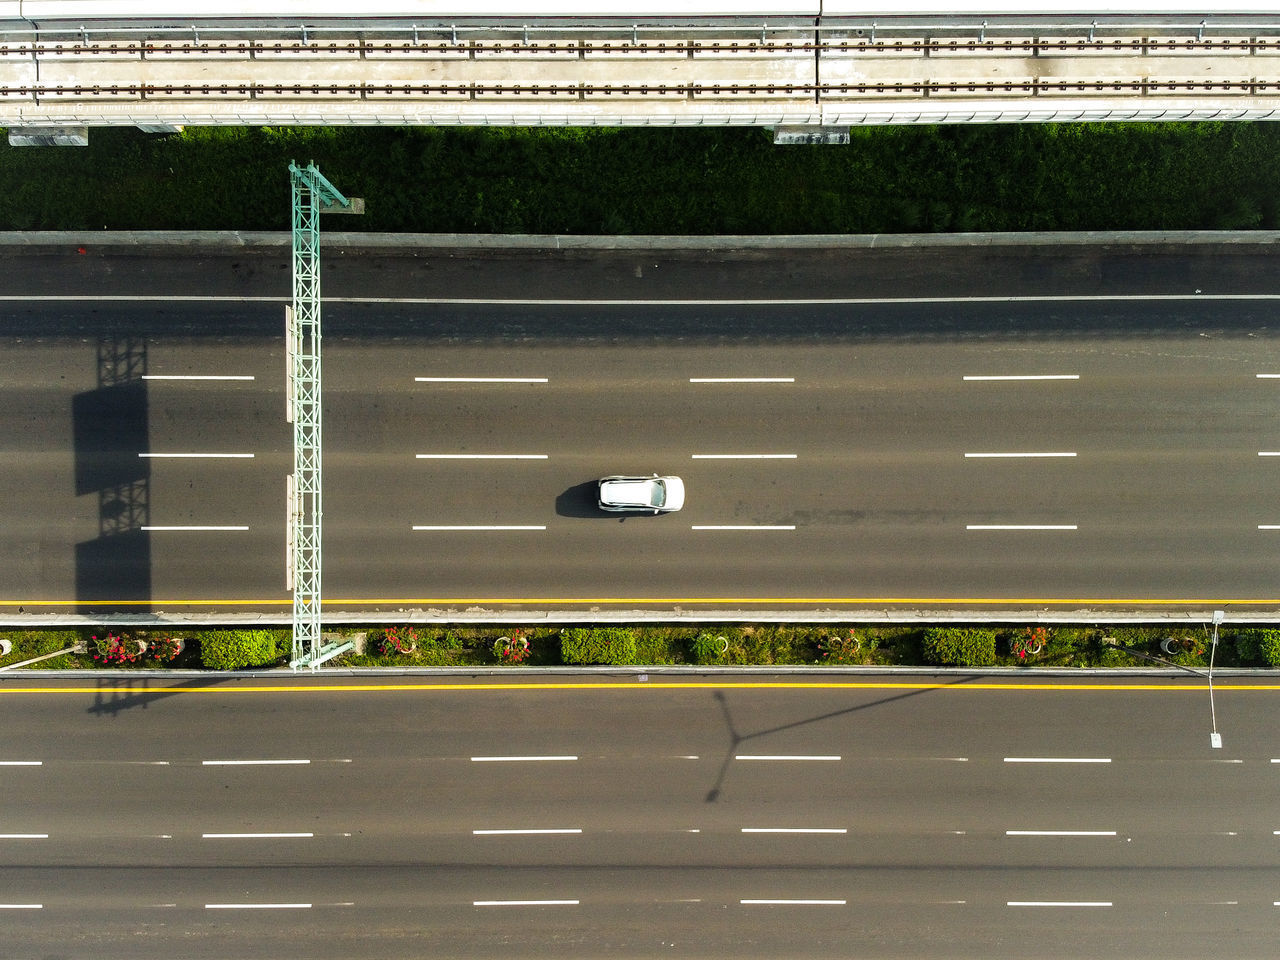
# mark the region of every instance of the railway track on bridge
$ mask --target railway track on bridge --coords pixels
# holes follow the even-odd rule
[[[0,37],[0,123],[83,122],[86,116],[110,123],[146,122],[151,110],[162,123],[272,122],[277,110],[292,111],[283,122],[611,123],[686,122],[840,123],[839,111],[888,108],[869,122],[898,122],[893,111],[906,104],[921,119],[966,118],[960,103],[1052,104],[1056,101],[1121,103],[1130,112],[1177,101],[1171,116],[1191,115],[1202,102],[1229,116],[1280,116],[1280,22],[1274,29],[1235,36],[1136,35],[910,36],[851,30],[845,35],[789,27],[779,33],[677,36],[459,36],[445,28],[421,35],[324,37],[263,35],[208,37],[171,28],[156,35],[90,37],[90,33]],[[1036,119],[1083,117],[1089,106],[1047,112]],[[998,107],[972,113],[974,119],[1000,119]]]

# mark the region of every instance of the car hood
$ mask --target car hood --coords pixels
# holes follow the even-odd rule
[[[663,477],[667,495],[664,510],[675,511],[683,508],[685,497],[685,489],[682,479],[678,477]]]

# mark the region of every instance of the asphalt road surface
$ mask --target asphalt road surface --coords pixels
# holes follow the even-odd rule
[[[326,277],[324,591],[330,610],[448,606],[954,607],[1063,605],[1280,607],[1276,558],[1280,513],[1270,489],[1280,465],[1280,339],[1273,322],[1276,301],[1260,295],[1237,260],[1148,265],[1129,279],[1105,257],[1088,272],[1068,256],[987,281],[1000,295],[952,280],[959,267],[918,257],[915,297],[899,277],[868,281],[852,300],[848,265],[828,264],[828,284],[786,282],[791,263],[713,264],[651,289],[620,278],[566,282],[583,265],[477,259],[452,290],[421,271],[373,260]],[[0,599],[8,612],[127,609],[281,610],[286,607],[284,496],[293,438],[284,416],[282,312],[287,272],[238,265],[46,257],[8,274],[9,299],[0,302],[0,447],[6,466],[0,478]],[[688,503],[679,514],[622,518],[594,510],[592,482],[601,475],[658,472],[685,477]],[[753,276],[772,269],[781,278],[767,301]]]
[[[805,685],[765,676],[751,681],[573,678],[559,688],[445,681],[297,682],[274,679],[49,681],[10,677],[0,683],[0,752],[6,791],[0,822],[0,954],[8,958],[650,957],[761,958],[1261,958],[1273,956],[1280,917],[1280,756],[1273,731],[1278,686],[1218,687],[1217,714],[1226,747],[1210,751],[1208,696],[1196,681],[1031,686],[958,677]]]

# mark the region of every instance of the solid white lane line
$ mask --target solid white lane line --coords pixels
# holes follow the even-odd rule
[[[199,532],[246,531],[250,528],[246,525],[143,525],[140,530],[151,532]]]
[[[1117,831],[1092,831],[1070,830],[1005,830],[1006,836],[1046,836],[1081,837],[1099,837],[1108,836],[1113,837],[1117,835]]]
[[[415,382],[450,383],[545,383],[549,382],[547,378],[525,377],[415,377]]]
[[[795,377],[727,377],[725,378],[689,378],[689,383],[795,383]]]
[[[1058,375],[967,375],[963,377],[963,381],[1044,381],[1067,380],[1079,380],[1081,376],[1073,374],[1060,374]]]
[[[584,831],[580,828],[545,828],[541,829],[473,829],[472,834],[479,836],[512,835],[541,835],[564,834],[580,834]]]
[[[838,761],[842,759],[840,755],[735,755],[734,759],[750,761]]]
[[[1031,757],[1006,757],[1002,760],[1007,763],[1079,763],[1108,764],[1112,762],[1111,758],[1053,758]]]
[[[270,833],[203,833],[201,838],[212,839],[268,839],[291,838],[313,838],[314,834],[310,832],[274,832]]]
[[[481,900],[473,901],[473,906],[528,906],[551,905],[579,905],[580,901],[576,899],[548,899],[546,900]]]
[[[1261,457],[1280,457],[1280,451],[1259,451],[1258,456]]]
[[[1004,459],[1027,458],[1077,458],[1077,452],[965,452],[964,457],[970,459]]]
[[[846,905],[847,901],[843,899],[740,899],[740,904],[745,905]]]
[[[1256,374],[1256,378],[1261,379],[1280,379],[1280,374],[1270,373],[1260,373]]]
[[[0,766],[41,766],[43,762],[39,761],[21,760],[23,761],[0,761]]]
[[[701,531],[752,531],[757,530],[792,531],[796,529],[795,525],[693,525],[690,530]]]
[[[415,531],[546,531],[546,525],[415,525],[411,528]]]
[[[1007,906],[1014,907],[1034,907],[1038,906],[1047,907],[1110,907],[1114,905],[1111,901],[1007,901]]]
[[[797,454],[692,454],[690,459],[701,460],[758,460],[781,459],[797,459]]]
[[[250,459],[256,456],[252,453],[138,453],[139,458],[156,459],[211,459],[218,458],[241,459]]]
[[[719,299],[663,299],[651,300],[528,298],[497,299],[481,298],[323,297],[323,303],[380,304],[508,305],[523,306],[539,305],[556,306],[695,306],[844,305],[984,303],[1009,303],[1171,302],[1184,301],[1218,302],[1247,301],[1266,302],[1280,300],[1280,294],[1198,294],[1070,295],[1034,295],[867,298]],[[167,294],[79,294],[51,295],[9,294],[0,296],[0,302],[158,302],[233,303],[289,303],[288,296],[179,295]]]
[[[847,828],[741,828],[741,832],[747,834],[847,834]]]
[[[47,839],[50,835],[46,833],[4,833],[0,835],[0,839]]]
[[[312,909],[312,903],[205,903],[205,909]]]
[[[1258,525],[1257,529],[1262,530],[1280,530],[1280,524],[1276,524],[1270,525],[1265,524],[1263,525]]]
[[[0,909],[42,909],[44,904],[34,904],[4,903],[0,905]]]
[[[981,525],[975,524],[966,526],[966,530],[977,531],[1074,531],[1078,529],[1077,525]]]
[[[530,755],[528,756],[473,756],[469,759],[473,762],[519,762],[542,761],[578,761],[578,755]]]
[[[142,375],[141,380],[176,381],[252,381],[256,378],[251,375]]]
[[[265,765],[306,765],[311,763],[311,759],[217,759],[201,761],[203,766],[242,766]]]
[[[541,454],[417,454],[415,459],[434,460],[547,460],[549,455]]]

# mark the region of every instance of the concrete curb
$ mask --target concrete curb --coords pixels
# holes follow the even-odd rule
[[[717,252],[819,249],[872,250],[963,248],[1041,248],[1128,247],[1179,249],[1189,247],[1238,249],[1242,247],[1273,247],[1280,243],[1280,230],[1250,231],[1116,231],[932,234],[641,236],[449,234],[325,232],[322,236],[322,249],[359,254],[416,256],[425,251],[456,251],[501,253],[538,252],[713,251]],[[241,254],[254,251],[273,252],[288,250],[292,236],[286,231],[33,231],[29,232],[0,232],[0,256],[20,254],[63,254],[80,247],[94,254],[141,254],[153,249],[203,251],[212,254]]]
[[[674,625],[683,624],[747,623],[932,625],[939,624],[1016,624],[1091,625],[1114,624],[1186,625],[1212,623],[1213,607],[1198,610],[1134,611],[1081,609],[1056,611],[1042,609],[978,611],[954,610],[870,610],[866,609],[826,610],[532,610],[441,609],[326,613],[322,619],[326,627],[389,624],[481,625],[566,624]],[[0,628],[37,629],[120,626],[199,627],[203,626],[284,627],[292,625],[292,613],[169,613],[161,611],[148,614],[104,614],[89,616],[66,614],[0,614]],[[1280,610],[1232,611],[1228,603],[1225,623],[1261,625],[1280,623]]]

